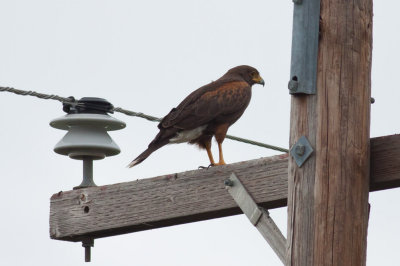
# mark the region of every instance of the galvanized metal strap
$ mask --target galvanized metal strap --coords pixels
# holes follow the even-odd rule
[[[257,228],[264,238],[275,252],[282,262],[285,263],[286,255],[286,240],[277,226],[273,220],[269,215],[268,211],[259,207],[245,188],[236,175],[233,172],[230,177],[225,181],[226,188],[232,197],[253,225]]]
[[[317,65],[319,34],[320,8],[320,0],[293,0],[294,4],[292,40],[291,63],[290,80],[288,86],[290,94],[316,94]]]

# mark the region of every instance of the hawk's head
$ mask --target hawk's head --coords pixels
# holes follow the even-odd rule
[[[245,65],[241,65],[233,68],[228,71],[225,75],[234,76],[239,76],[247,82],[250,86],[254,84],[260,84],[264,86],[265,84],[264,80],[261,77],[258,71],[258,70],[253,67]]]

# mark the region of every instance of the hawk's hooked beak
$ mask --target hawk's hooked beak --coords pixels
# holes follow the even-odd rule
[[[253,79],[254,82],[258,84],[260,84],[264,86],[265,84],[264,80],[262,79],[260,75],[259,75]]]

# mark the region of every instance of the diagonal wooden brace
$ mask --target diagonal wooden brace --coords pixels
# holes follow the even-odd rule
[[[269,215],[269,212],[265,209],[259,207],[234,173],[232,173],[229,179],[225,180],[225,184],[228,191],[243,212],[248,218],[252,224],[256,227],[274,251],[282,262],[285,263],[286,257],[286,240],[285,238],[273,220]]]

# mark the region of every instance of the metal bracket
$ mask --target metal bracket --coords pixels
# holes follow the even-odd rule
[[[294,4],[292,41],[291,64],[290,79],[288,86],[290,94],[316,94],[317,63],[318,53],[320,9],[320,0],[293,0]]]
[[[311,145],[305,136],[302,136],[292,147],[290,150],[290,153],[295,160],[298,167],[301,167],[304,163],[310,156],[313,152],[313,149]]]
[[[84,188],[98,186],[94,183],[93,176],[93,158],[90,158],[90,156],[83,156],[83,179],[80,185],[73,188],[74,190]]]
[[[224,183],[228,191],[243,212],[248,218],[252,224],[256,227],[274,251],[282,262],[285,263],[286,257],[286,240],[277,226],[269,215],[268,211],[259,207],[234,173],[232,173],[230,177],[226,179]]]
[[[82,245],[85,249],[85,262],[90,262],[91,260],[91,247],[94,247],[94,239],[90,237],[87,237],[82,240]]]

